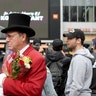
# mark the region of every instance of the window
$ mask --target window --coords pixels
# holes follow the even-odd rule
[[[63,0],[63,21],[66,22],[95,22],[96,20],[96,0]]]
[[[70,20],[73,21],[77,21],[77,7],[75,6],[71,6],[70,9]]]
[[[83,6],[79,6],[78,9],[78,21],[80,22],[84,22],[85,20],[85,7]]]
[[[69,19],[69,14],[68,10],[69,12],[69,8],[70,7],[66,6],[62,9],[64,10],[63,15],[63,21],[68,21]]]

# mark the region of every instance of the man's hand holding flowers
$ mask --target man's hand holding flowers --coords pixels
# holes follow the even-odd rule
[[[32,63],[32,59],[31,61],[30,57],[21,55],[20,57],[20,53],[19,50],[15,56],[12,54],[8,56],[8,60],[7,58],[5,62],[4,61],[4,66],[2,68],[3,74],[4,72],[7,76],[8,77],[15,79],[21,78],[30,68]]]

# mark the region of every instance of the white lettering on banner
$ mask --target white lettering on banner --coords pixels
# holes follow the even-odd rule
[[[7,21],[9,19],[8,15],[12,13],[20,13],[28,15],[31,17],[31,21],[42,21],[44,18],[44,16],[42,16],[40,11],[32,12],[23,12],[25,11],[19,12],[14,12],[10,11],[9,13],[5,11],[3,14],[3,15],[0,16],[0,20],[3,21]]]

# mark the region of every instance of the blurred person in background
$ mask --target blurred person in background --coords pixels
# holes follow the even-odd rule
[[[95,62],[93,64],[93,75],[92,82],[90,87],[92,90],[92,96],[96,96],[96,38],[95,38],[92,40],[93,46],[90,47],[90,50],[95,59]]]
[[[40,38],[35,38],[33,39],[33,43],[32,44],[33,44],[33,46],[34,48],[45,56],[45,50],[46,50],[46,48],[48,48],[48,45],[45,45],[46,43],[42,43]],[[45,46],[44,45],[45,45]]]
[[[34,48],[38,51],[41,52],[39,51],[40,49],[41,43],[41,39],[39,38],[34,38],[33,40],[33,44],[32,42]],[[43,49],[42,50],[43,52]]]
[[[1,41],[0,46],[0,73],[1,71],[2,66],[4,55],[5,57],[5,52],[6,48],[5,47],[5,43],[2,43]],[[6,35],[3,33],[1,33],[1,30],[5,28],[2,26],[0,26],[0,38],[5,39]]]
[[[95,38],[91,41],[93,41],[93,52],[92,53],[95,58],[96,61],[96,38]]]

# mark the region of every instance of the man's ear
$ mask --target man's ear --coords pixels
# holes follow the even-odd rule
[[[77,40],[77,43],[81,43],[81,39],[79,37]]]
[[[22,35],[22,39],[24,42],[27,37],[27,34],[25,33],[23,33]]]

